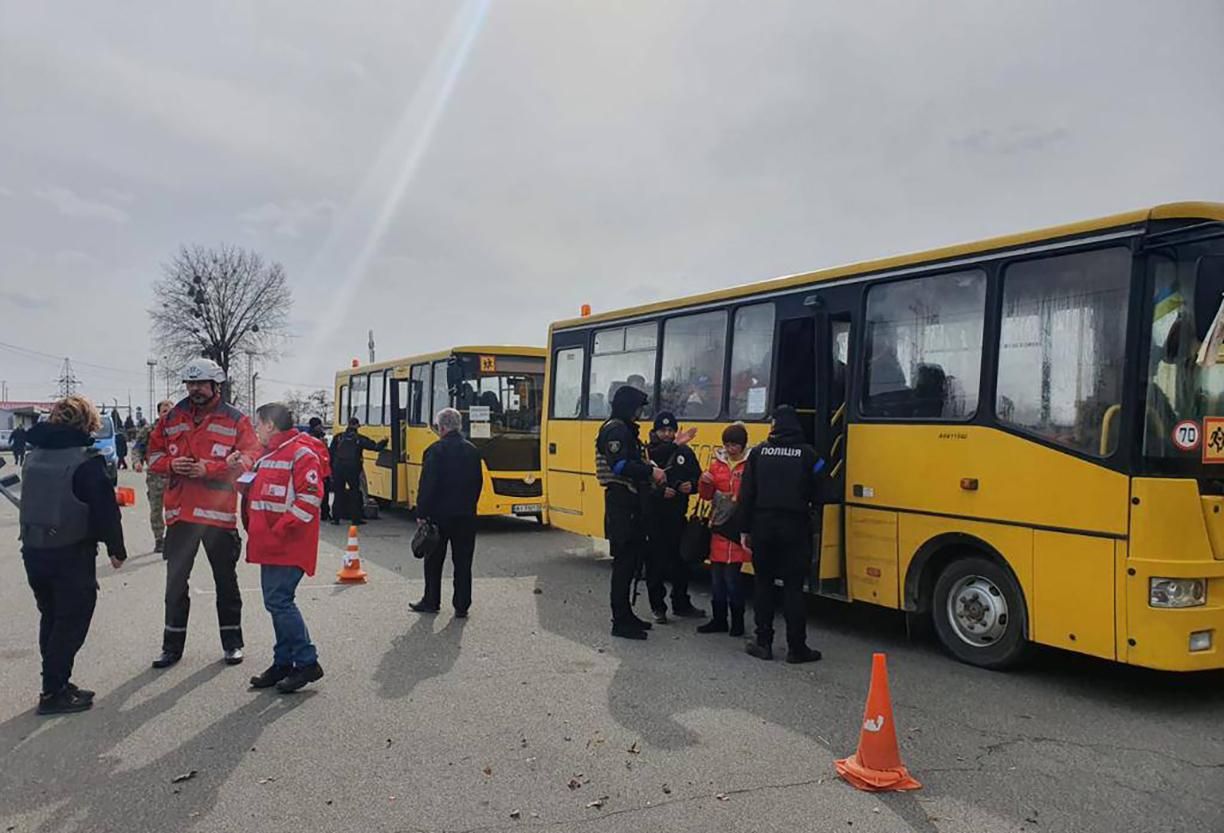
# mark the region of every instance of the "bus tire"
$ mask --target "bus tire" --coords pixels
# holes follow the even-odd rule
[[[951,561],[938,577],[934,587],[931,609],[935,630],[946,649],[961,662],[985,668],[1001,669],[1014,665],[1022,659],[1027,647],[1027,612],[1022,592],[1010,571],[995,561],[978,554]]]

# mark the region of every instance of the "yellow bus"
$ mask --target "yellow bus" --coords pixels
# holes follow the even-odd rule
[[[942,642],[960,660],[987,667],[1006,667],[1032,642],[1156,669],[1189,670],[1224,667],[1218,636],[1224,626],[1224,366],[1216,364],[1224,334],[1224,204],[1180,203],[1029,233],[771,280],[698,296],[555,323],[550,327],[545,442],[546,490],[552,524],[588,536],[603,536],[602,495],[593,474],[594,438],[618,385],[644,385],[654,408],[675,411],[683,426],[699,427],[694,446],[706,462],[729,421],[746,422],[753,443],[766,437],[768,413],[780,403],[799,409],[809,438],[829,463],[826,502],[815,522],[817,538],[809,589],[815,594],[929,615]]]
[[[341,431],[352,416],[362,422],[361,432],[375,440],[387,439],[388,445],[382,453],[364,452],[364,472],[368,495],[385,504],[413,507],[418,491],[423,453],[437,439],[431,426],[437,411],[453,406],[463,413],[465,435],[480,449],[484,462],[484,485],[477,511],[481,516],[512,515],[544,519],[543,479],[540,466],[541,430],[545,352],[539,347],[503,346],[460,346],[441,351],[362,366],[354,360],[354,366],[335,374],[335,432]]]

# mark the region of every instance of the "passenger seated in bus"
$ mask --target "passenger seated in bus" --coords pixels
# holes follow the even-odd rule
[[[947,376],[942,367],[934,364],[919,364],[916,371],[910,416],[917,418],[936,418],[944,415],[944,409],[947,396]]]
[[[871,358],[868,364],[868,390],[871,397],[890,392],[909,388],[906,376],[897,357],[895,334],[886,332],[881,328],[872,330],[870,338],[871,344]]]
[[[459,410],[467,412],[471,406],[477,404],[477,396],[475,390],[470,382],[463,382],[456,396],[456,406]]]
[[[632,373],[624,383],[645,393],[649,393],[646,380],[642,375]]]

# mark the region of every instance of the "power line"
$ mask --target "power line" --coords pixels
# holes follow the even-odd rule
[[[0,341],[0,350],[5,350],[28,359],[54,362],[59,365],[63,360],[63,356],[45,352]],[[78,360],[75,364],[87,368],[130,376],[139,376],[143,377],[143,373],[129,369],[125,369]]]

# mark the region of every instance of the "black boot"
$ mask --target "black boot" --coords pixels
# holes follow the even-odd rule
[[[611,635],[615,637],[636,640],[647,640],[647,635],[646,630],[639,627],[634,622],[624,623],[618,623],[614,622],[611,629]]]
[[[747,643],[745,649],[747,654],[759,659],[768,661],[773,659],[772,646],[763,645],[755,641]]]
[[[276,684],[277,690],[282,693],[294,693],[306,685],[322,678],[324,674],[320,664],[316,662],[310,665],[293,668],[290,674]]]
[[[728,631],[727,618],[727,604],[725,600],[719,599],[714,599],[712,603],[712,617],[710,622],[700,626],[696,629],[698,633],[708,634],[711,633],[724,633]]]
[[[257,689],[270,688],[289,676],[292,672],[292,666],[274,664],[259,675],[251,677],[250,682],[251,687]]]
[[[152,667],[156,669],[162,669],[170,667],[180,661],[181,657],[181,653],[177,653],[167,650],[163,650],[161,654],[153,660]]]
[[[37,709],[38,715],[54,715],[75,713],[85,711],[91,708],[93,704],[92,698],[84,697],[80,691],[67,687],[57,693],[41,695]]]
[[[745,634],[744,619],[745,607],[743,603],[734,603],[730,605],[731,617],[731,626],[729,631],[729,635],[735,637],[741,637]]]
[[[798,648],[788,650],[786,662],[792,664],[800,664],[821,661],[822,655],[820,651],[809,647],[805,645]]]

